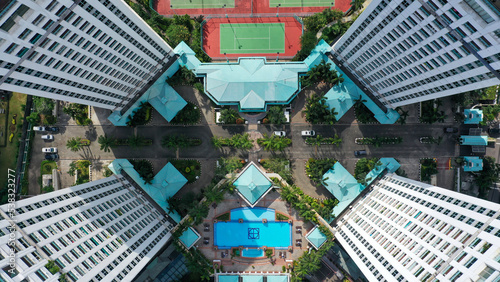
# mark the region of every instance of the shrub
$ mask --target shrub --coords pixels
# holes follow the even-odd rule
[[[313,182],[317,185],[323,182],[323,175],[329,170],[330,170],[337,161],[336,160],[332,158],[316,159],[311,158],[307,161],[306,166],[306,173]]]
[[[180,111],[177,114],[171,121],[172,124],[195,124],[199,122],[200,120],[201,115],[200,111],[196,106],[196,105],[190,102],[187,102],[187,105]]]
[[[138,109],[135,110],[127,119],[127,125],[133,127],[146,124],[151,120],[151,113],[152,107],[149,103],[143,102],[141,102]]]
[[[14,135],[14,133],[11,133],[9,136],[9,142],[12,143]]]
[[[236,124],[243,124],[244,122],[242,118],[238,118],[237,120],[236,118]]]
[[[44,123],[48,125],[52,125],[56,123],[57,119],[55,116],[51,115],[46,115],[44,119]]]

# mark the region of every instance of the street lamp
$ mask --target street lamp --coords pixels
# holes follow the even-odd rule
[[[226,8],[226,4],[225,4],[221,7],[224,8],[226,18],[228,18],[228,16]]]
[[[276,62],[278,62],[279,58],[279,52],[277,52],[277,57]]]
[[[334,3],[335,2],[331,2],[331,6],[330,9],[333,9]]]
[[[171,10],[173,11],[174,15],[176,15],[174,8],[173,10],[173,5],[170,5]]]
[[[225,51],[224,55],[226,59],[227,63],[229,63],[228,56],[227,58],[226,53]]]
[[[278,4],[277,7],[277,17],[279,17],[279,8],[281,5],[282,4]]]

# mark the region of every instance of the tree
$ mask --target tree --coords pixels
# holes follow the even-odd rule
[[[399,107],[397,107],[396,110],[400,115],[400,118],[398,120],[401,125],[402,125],[406,124],[406,120],[409,115],[409,111],[406,111]]]
[[[307,161],[306,166],[306,173],[312,181],[316,183],[317,185],[321,183],[322,183],[324,174],[333,167],[337,160],[329,158],[321,159],[315,159],[311,158]]]
[[[176,46],[183,41],[188,42],[191,36],[189,29],[185,26],[176,24],[173,24],[168,27],[166,34],[169,40],[168,40],[171,46]]]
[[[139,135],[134,135],[130,137],[129,137],[128,141],[128,145],[133,148],[137,148],[143,146],[145,146],[147,141],[146,138],[143,137]]]
[[[291,144],[291,139],[289,138],[273,135],[269,136],[266,134],[263,135],[264,138],[261,138],[257,140],[258,144],[264,147],[264,150],[269,151],[282,151]]]
[[[39,113],[42,114],[47,115],[52,114],[52,112],[55,106],[55,104],[53,100],[48,98],[38,97],[33,97],[33,102],[34,110]]]
[[[225,108],[220,111],[220,113],[219,122],[227,124],[235,124],[237,119],[240,118],[240,117],[237,111],[231,108]]]
[[[335,85],[343,82],[342,74],[340,75],[335,69],[331,69],[331,64],[323,59],[319,64],[315,66],[308,71],[305,76],[301,77],[301,83],[302,87],[308,87],[316,84],[317,83],[323,82]]]
[[[27,117],[26,118],[26,119],[29,123],[34,124],[38,124],[40,121],[40,116],[37,112],[33,112]]]
[[[286,118],[283,111],[282,107],[278,106],[273,106],[271,107],[270,107],[267,117],[270,123],[273,124],[280,125],[286,122]]]
[[[330,109],[326,102],[326,96],[321,96],[315,93],[311,97],[306,100],[306,108],[304,111],[306,115],[306,120],[312,124],[325,123],[332,125],[337,122],[336,117],[337,113],[334,108]]]
[[[491,185],[499,181],[500,169],[500,164],[496,164],[495,158],[491,157],[484,157],[483,162],[483,170],[479,172],[474,172],[476,182],[479,187],[479,197],[485,198],[489,189],[491,189]]]
[[[102,150],[105,152],[110,152],[110,148],[115,147],[116,141],[116,139],[111,137],[108,138],[106,134],[103,136],[104,135],[100,135],[98,138],[98,142],[100,145],[100,150]]]
[[[69,149],[74,152],[76,152],[82,148],[82,138],[78,137],[74,138],[72,138],[68,140],[66,145],[68,149]]]
[[[364,5],[365,0],[351,0],[353,1],[349,4],[351,4],[351,8],[354,12],[357,11],[361,10],[363,7],[363,3]]]

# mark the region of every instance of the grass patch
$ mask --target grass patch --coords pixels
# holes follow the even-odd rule
[[[70,170],[67,172],[71,175],[75,175],[76,172],[77,174],[77,179],[75,184],[77,185],[89,182],[89,171],[90,161],[86,160],[81,160],[77,161],[73,161],[70,165]]]
[[[187,179],[189,184],[190,183],[194,182],[198,179],[196,177],[201,175],[201,167],[200,163],[196,160],[173,160],[169,162]]]
[[[52,174],[52,170],[55,169],[57,169],[57,165],[55,161],[53,161],[45,160],[41,162],[41,175],[46,174]]]
[[[219,221],[229,221],[230,219],[230,212],[225,212],[227,213],[222,214],[215,218]]]
[[[275,219],[278,220],[286,221],[290,218],[282,214],[278,213],[276,213],[276,215]]]

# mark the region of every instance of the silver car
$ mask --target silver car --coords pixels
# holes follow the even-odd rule
[[[44,140],[54,140],[54,136],[52,135],[43,135],[40,137]]]

